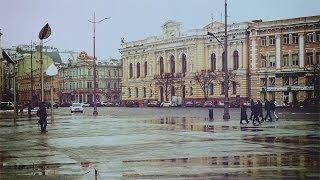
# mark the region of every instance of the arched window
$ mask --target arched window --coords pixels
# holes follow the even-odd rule
[[[108,82],[107,85],[107,89],[110,89],[110,82]]]
[[[140,76],[140,63],[138,61],[137,66],[137,78],[141,77]]]
[[[144,66],[144,77],[146,77],[148,73],[147,72],[148,70],[147,65],[147,61],[145,61]]]
[[[226,59],[225,54],[225,52],[223,52],[222,55],[222,64],[221,62],[222,66],[222,71],[225,71],[225,66],[227,69],[226,65],[226,62],[225,57]]]
[[[146,89],[147,88],[143,87],[143,96],[145,99],[146,95]]]
[[[133,69],[132,65],[133,67],[132,63],[130,63],[129,68],[129,78],[132,78],[133,76]]]
[[[117,84],[118,83],[114,82],[114,89],[117,89]]]
[[[136,92],[136,96],[134,97],[138,98],[138,92],[139,94],[138,89],[136,86],[135,90]]]
[[[181,65],[182,63],[182,69],[181,67],[182,71],[181,73],[183,74],[184,77],[185,75],[185,74],[187,71],[187,64],[186,60],[187,62],[186,55],[184,54],[183,53],[181,59],[182,61]]]
[[[214,71],[216,70],[216,57],[215,53],[212,53],[211,56],[211,63],[210,61],[211,65],[210,67],[211,69],[209,70]]]
[[[160,69],[159,68],[160,75],[163,75],[164,71],[164,66],[163,57],[160,57],[159,63]]]
[[[170,89],[171,93],[171,96],[175,96],[175,87],[173,86],[171,86],[171,91]]]
[[[237,70],[239,67],[239,55],[238,51],[234,51],[233,54],[233,70]]]
[[[170,57],[170,72],[171,74],[175,73],[175,58],[172,54]]]
[[[212,82],[210,85],[210,95],[213,95],[214,93],[214,84]]]
[[[131,90],[132,89],[128,88],[128,97],[131,97]]]

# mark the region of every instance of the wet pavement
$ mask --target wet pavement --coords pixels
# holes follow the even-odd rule
[[[93,117],[91,108],[86,108],[84,113],[71,114],[67,108],[55,109],[55,120],[51,124],[49,116],[48,133],[40,133],[35,116],[31,121],[25,116],[19,117],[17,125],[13,126],[11,115],[7,113],[0,113],[0,179],[42,179],[44,174],[47,179],[65,178],[72,179],[197,179],[211,178],[216,179],[309,179],[320,179],[320,125],[318,112],[313,112],[286,110],[278,110],[280,120],[275,122],[265,122],[258,126],[247,124],[239,124],[240,109],[230,109],[231,120],[225,121],[221,119],[224,109],[214,109],[214,120],[208,120],[208,109],[204,108],[107,108],[99,108],[99,116]],[[97,175],[95,178],[95,170],[97,170]]]

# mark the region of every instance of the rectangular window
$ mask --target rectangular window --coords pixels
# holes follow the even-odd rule
[[[320,52],[316,52],[316,62],[315,63],[319,65],[320,63]]]
[[[261,55],[261,67],[263,68],[267,67],[267,57],[263,55]]]
[[[236,94],[237,93],[237,89],[236,82],[232,82],[232,88],[233,86],[232,91],[233,89],[232,94]]]
[[[225,94],[225,90],[224,92],[225,89],[224,88],[224,82],[221,82],[221,95],[224,95]]]
[[[292,79],[292,85],[298,85],[298,76],[293,76]]]
[[[306,63],[305,61],[306,65],[312,65],[313,63],[313,53],[312,52],[310,53],[306,53]]]
[[[318,42],[320,42],[320,31],[316,32],[316,37]]]
[[[193,89],[194,88],[190,87],[190,92],[189,93],[191,97],[193,94]]]
[[[285,34],[287,35],[283,35],[283,44],[289,44],[290,42],[289,34]]]
[[[314,81],[312,80],[314,80],[313,77],[314,76],[306,76],[306,86],[313,86],[314,85]]]
[[[298,44],[299,37],[297,33],[293,34],[292,35],[292,43],[294,44]]]
[[[308,33],[307,36],[307,42],[314,42],[314,37],[313,33]]]
[[[266,46],[266,37],[261,37],[261,46]]]
[[[275,45],[275,36],[270,36],[269,39],[269,45]]]
[[[269,67],[275,67],[276,66],[276,62],[275,57],[274,55],[270,55],[269,58]]]
[[[132,89],[128,88],[128,97],[131,97],[131,90]]]
[[[275,77],[270,77],[269,80],[269,85],[271,86],[275,86]]]
[[[213,95],[214,93],[214,84],[212,82],[210,85],[210,95]]]
[[[267,86],[267,79],[265,78],[260,78],[260,86]]]
[[[299,66],[299,58],[298,54],[292,54],[292,66]]]
[[[285,77],[287,76],[283,77],[283,86],[289,86],[289,77]]]
[[[289,66],[289,55],[288,54],[284,54],[283,57],[283,66],[285,67]]]

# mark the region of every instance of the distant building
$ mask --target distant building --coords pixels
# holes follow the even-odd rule
[[[254,99],[274,99],[279,103],[288,103],[302,101],[306,99],[314,98],[315,91],[319,91],[319,76],[320,54],[320,16],[312,16],[299,18],[268,21],[257,21],[250,23],[250,27],[248,31],[250,34],[249,47],[250,45],[250,70],[251,80],[250,84],[251,88],[251,97]],[[313,75],[314,66],[318,67],[316,76]]]
[[[60,102],[63,103],[81,102],[86,103],[91,103],[94,101],[93,96],[94,93],[93,88],[93,57],[88,56],[86,52],[80,52],[77,58],[77,61],[72,63],[62,65],[59,69],[60,83]],[[121,93],[120,81],[122,76],[122,63],[116,59],[112,59],[107,62],[97,62],[97,98],[98,102],[119,102]]]

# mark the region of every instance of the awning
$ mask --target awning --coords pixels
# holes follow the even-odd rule
[[[302,77],[306,75],[306,72],[282,72],[280,73],[275,73],[275,76],[278,77],[292,77],[297,76]]]

